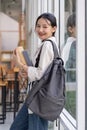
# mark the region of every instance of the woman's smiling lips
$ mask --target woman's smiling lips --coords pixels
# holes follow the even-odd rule
[[[44,36],[46,35],[42,33],[38,33],[38,35],[42,37],[43,36]]]

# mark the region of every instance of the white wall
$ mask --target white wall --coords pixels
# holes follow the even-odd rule
[[[18,30],[19,32],[19,27],[18,22],[9,17],[3,13],[0,12],[0,29],[1,37],[1,41],[0,45],[1,43],[1,49],[3,50],[7,50],[5,51],[9,50],[13,50],[18,44],[19,38],[19,34]]]
[[[85,2],[87,1],[83,0],[77,0],[77,13],[76,11],[77,15],[76,13],[77,19],[77,64],[76,62],[77,66],[77,107],[76,105],[77,111],[77,130],[86,130],[85,126],[87,122],[84,120],[86,120],[85,117],[86,112],[85,107],[85,87],[87,87],[85,83],[86,83],[85,79],[87,80],[85,76],[85,71],[86,73],[85,66],[85,59],[86,61],[85,56],[86,52],[85,51],[85,43],[86,45],[85,37],[86,39],[85,35],[86,37],[85,32],[86,27],[85,24],[85,18],[86,16],[85,11],[86,7]]]

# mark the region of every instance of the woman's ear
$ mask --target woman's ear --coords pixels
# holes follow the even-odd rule
[[[76,28],[74,27],[68,27],[68,31],[70,35],[70,36],[75,37],[76,37]]]
[[[72,34],[73,30],[73,28],[69,26],[67,30],[68,30],[68,32]]]
[[[57,27],[55,25],[53,28],[53,32],[56,32]]]

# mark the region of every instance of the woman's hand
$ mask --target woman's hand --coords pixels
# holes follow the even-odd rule
[[[28,71],[27,73],[24,69],[20,69],[19,74],[19,79],[23,78],[26,79],[28,78]]]
[[[23,64],[21,61],[20,57],[19,56],[17,52],[16,54],[16,50],[14,50],[12,58],[12,62],[16,65],[15,66],[19,68],[19,77],[26,78],[28,77],[28,66]]]
[[[23,64],[21,61],[19,54],[15,51],[17,50],[15,49],[12,56],[12,61],[15,65],[16,66],[17,66],[20,70]]]
[[[22,67],[23,63],[22,63],[18,54],[17,52],[16,54],[16,48],[13,52],[12,58],[12,62],[16,65],[15,66],[19,67],[19,69]]]

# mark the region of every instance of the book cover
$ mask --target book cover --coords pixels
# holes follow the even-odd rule
[[[22,52],[25,60],[28,66],[32,66],[33,65],[31,60],[30,60],[28,52],[25,50],[22,51]]]

